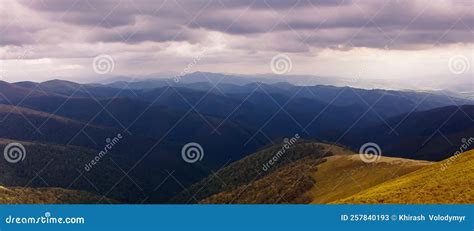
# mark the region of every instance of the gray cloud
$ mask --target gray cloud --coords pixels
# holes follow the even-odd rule
[[[24,7],[37,12],[39,16],[48,20],[85,30],[83,37],[86,42],[114,42],[137,43],[148,41],[162,42],[169,41],[181,41],[198,42],[204,31],[217,31],[239,36],[260,35],[271,33],[291,32],[293,36],[288,40],[299,40],[308,46],[331,47],[343,44],[351,46],[382,47],[389,45],[393,47],[404,47],[424,45],[434,43],[445,44],[463,42],[472,42],[472,29],[474,22],[473,5],[472,1],[374,1],[332,1],[328,0],[312,1],[285,0],[263,1],[244,0],[240,1],[223,0],[217,1],[195,0],[157,1],[135,0],[117,2],[113,0],[95,1],[51,0],[35,1],[20,0]],[[18,40],[14,41],[8,36],[2,36],[1,44],[17,44],[32,42],[25,37],[35,32],[15,30]],[[294,51],[299,52],[306,50],[298,46]],[[337,38],[327,35],[331,33],[338,34]]]
[[[268,62],[274,54],[283,52],[299,58],[294,62],[295,70],[306,73],[313,71],[313,57],[325,62],[328,74],[333,75],[346,72],[339,72],[340,52],[359,51],[369,47],[374,52],[391,52],[385,50],[418,51],[431,51],[443,47],[472,47],[474,40],[473,32],[474,22],[474,2],[470,0],[259,0],[121,0],[103,0],[99,1],[85,0],[2,0],[0,7],[0,61],[6,60],[6,67],[15,72],[23,63],[14,61],[21,57],[40,71],[47,64],[54,71],[56,67],[73,68],[83,71],[74,75],[91,74],[90,59],[101,53],[113,55],[117,62],[117,70],[124,74],[164,71],[179,71],[196,55],[204,51],[210,51],[201,62],[205,70],[226,71],[235,64],[243,71],[267,71]],[[212,37],[217,34],[223,37],[222,41],[214,41]],[[46,68],[45,76],[57,73]],[[333,57],[334,63],[324,58]],[[34,51],[25,56],[25,51]]]

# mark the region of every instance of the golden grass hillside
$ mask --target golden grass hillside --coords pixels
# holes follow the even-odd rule
[[[399,204],[474,204],[474,150],[472,150],[446,160],[426,167],[419,170],[398,178],[381,184],[344,199],[338,200],[333,203],[367,204],[378,204],[382,203]]]
[[[107,203],[118,203],[115,201],[92,194],[87,192],[74,190],[70,190],[58,188],[35,188],[13,187],[5,188],[7,187],[0,186],[0,204],[84,204]]]
[[[199,203],[208,204],[269,204],[292,203],[310,203],[312,198],[305,196],[305,192],[312,188],[315,182],[312,176],[317,170],[317,166],[326,161],[327,156],[338,155],[350,155],[355,154],[350,150],[336,145],[321,143],[306,142],[308,143],[301,143],[290,149],[292,150],[285,155],[285,163],[278,166],[273,166],[267,175],[252,178],[244,177],[248,181],[240,180],[241,177],[233,178],[238,180],[228,181],[227,185],[237,182],[246,182],[236,187],[226,190],[224,190],[199,201]],[[255,163],[259,160],[268,160],[276,152],[272,149],[268,149],[264,152],[258,152],[244,159],[245,166],[252,166],[247,163]],[[243,165],[237,161],[238,167]],[[251,172],[251,169],[245,172]],[[259,168],[260,164],[255,167]]]
[[[290,184],[294,183],[300,178],[308,179],[305,174],[313,173],[307,169],[311,164],[299,161],[303,159],[314,162],[313,164],[318,163],[328,156],[337,155],[349,155],[354,153],[350,150],[336,145],[316,142],[305,140],[300,140],[295,143],[281,155],[273,165],[268,165],[269,161],[275,158],[284,146],[283,143],[278,144],[264,148],[252,154],[221,169],[208,177],[193,185],[174,198],[170,203],[191,203],[195,202],[204,203],[279,203],[280,199],[274,192],[286,191],[285,195],[292,195],[282,199],[290,203],[304,192],[300,187],[304,185],[304,190],[311,188],[312,184],[299,184],[290,188]],[[252,191],[257,195],[249,194],[248,191]],[[263,168],[266,163],[269,169]],[[296,163],[301,163],[299,169]]]
[[[287,165],[281,166],[271,173],[261,178],[249,182],[231,190],[226,190],[199,201],[199,203],[210,204],[225,204],[229,203],[242,204],[268,204],[291,203],[313,203],[324,204],[348,197],[387,181],[391,180],[433,164],[433,162],[387,157],[381,157],[378,161],[371,163],[366,163],[355,153],[345,148],[335,145],[317,143],[318,149],[304,149],[317,152],[330,153],[330,155],[306,155],[299,159],[294,160]]]
[[[352,155],[339,155],[328,157],[326,162],[318,166],[318,171],[314,172],[313,177],[316,183],[305,195],[313,199],[311,203],[324,204],[353,195],[369,188],[387,181],[417,170],[433,163],[432,162],[388,157],[381,157],[378,161],[371,163],[366,163],[361,160],[358,154]]]

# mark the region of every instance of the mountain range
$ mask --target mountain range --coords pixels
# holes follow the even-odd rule
[[[374,171],[399,160],[406,164],[395,177],[410,173],[435,161],[441,161],[453,155],[474,132],[474,102],[444,93],[352,88],[323,85],[304,86],[273,80],[261,76],[253,78],[212,73],[197,72],[175,79],[156,79],[128,82],[124,81],[104,83],[82,84],[61,80],[55,80],[39,83],[34,82],[0,83],[0,138],[2,147],[13,142],[21,143],[26,149],[26,160],[15,164],[0,160],[2,174],[0,184],[6,188],[17,187],[26,190],[54,187],[90,193],[88,197],[127,203],[310,203],[314,199],[310,194],[315,183],[313,173],[321,171],[319,167],[350,163],[350,169],[364,166],[361,162],[353,163],[355,154],[364,143],[373,142],[380,146],[383,158]],[[297,133],[303,140],[288,152],[287,158],[270,171],[263,173],[260,164],[277,151],[282,140],[291,138]],[[202,160],[195,163],[183,161],[182,147],[190,143],[198,143],[204,151]],[[118,134],[123,137],[88,172],[83,167],[97,157]],[[391,177],[372,180],[361,188],[373,187]],[[250,188],[245,195],[238,195],[243,186]],[[293,187],[287,185],[300,179],[302,183]],[[264,187],[272,193],[257,195]],[[351,188],[342,191],[349,192],[361,192]],[[280,179],[282,183],[275,183],[274,178]],[[321,198],[320,203],[331,202]],[[344,197],[330,197],[335,200]]]

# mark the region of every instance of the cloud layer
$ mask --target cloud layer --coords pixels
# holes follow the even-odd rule
[[[104,0],[100,1],[52,0],[4,0],[0,6],[0,58],[4,60],[19,59],[49,59],[62,65],[84,65],[88,59],[102,53],[110,54],[128,70],[132,68],[128,64],[137,60],[156,61],[164,58],[169,59],[158,69],[153,69],[146,62],[142,62],[147,72],[176,71],[192,57],[204,51],[211,51],[206,64],[233,63],[243,69],[246,62],[264,64],[274,53],[289,53],[299,57],[314,57],[329,49],[335,52],[357,49],[400,50],[410,51],[436,49],[440,47],[460,46],[473,47],[474,7],[472,0],[416,0],[366,0],[362,1],[340,0],[239,0],[164,0],[160,1],[138,0]],[[24,55],[26,49],[32,50],[28,56]],[[11,71],[11,62],[4,61]]]

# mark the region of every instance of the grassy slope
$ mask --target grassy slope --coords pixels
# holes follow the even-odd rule
[[[227,184],[234,184],[234,187],[222,190],[199,202],[199,203],[212,204],[240,203],[247,204],[287,203],[311,203],[311,199],[303,194],[315,184],[312,174],[317,170],[318,165],[324,162],[328,156],[337,155],[351,155],[353,152],[342,147],[327,144],[310,142],[308,143],[301,143],[289,150],[295,151],[287,154],[288,161],[281,165],[273,167],[271,172],[263,176],[254,178],[254,179],[235,175]],[[238,162],[228,167],[233,170],[233,167],[246,166],[251,163],[255,163],[259,160],[266,160],[271,158],[272,153],[267,150],[273,150],[273,147],[254,154],[249,157],[241,163]],[[236,185],[235,182],[241,182]]]
[[[308,203],[310,199],[303,195],[305,191],[306,191],[314,185],[314,180],[311,176],[312,172],[317,171],[317,164],[323,162],[326,160],[307,157],[283,167],[265,177],[233,190],[219,193],[203,200],[198,203],[205,204],[269,204],[292,203]]]
[[[455,158],[449,159],[432,165],[398,178],[376,186],[347,198],[335,201],[334,203],[345,203],[366,204],[385,203],[408,204],[455,204],[474,203],[474,168],[474,150],[459,155]],[[443,165],[448,167],[443,171]]]
[[[78,204],[111,203],[116,203],[118,202],[105,198],[102,200],[102,197],[86,192],[82,191],[70,190],[58,188],[33,188],[15,187],[7,188],[0,186],[0,204]]]
[[[431,162],[397,158],[383,157],[378,161],[371,163],[366,163],[361,160],[358,155],[351,155],[349,156],[336,156],[328,157],[326,162],[318,166],[318,171],[314,172],[313,177],[317,183],[306,193],[306,196],[312,198],[312,203],[322,204],[327,203],[356,194],[368,188],[417,170],[431,164]]]

